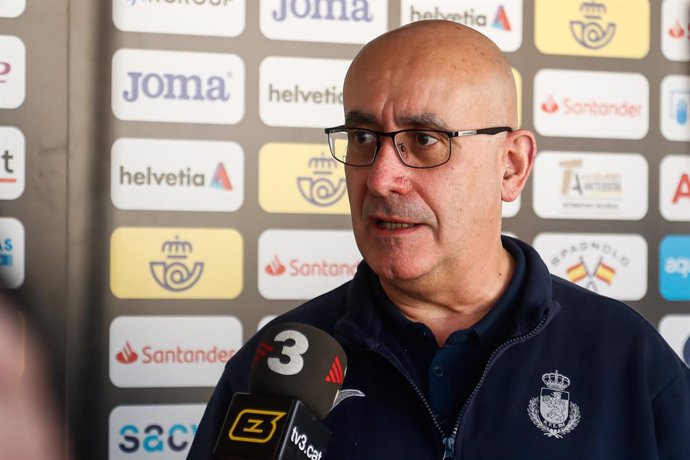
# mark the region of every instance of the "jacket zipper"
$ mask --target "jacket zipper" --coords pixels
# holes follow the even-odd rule
[[[453,460],[452,454],[454,442],[454,437],[447,437],[436,417],[430,405],[422,392],[415,383],[402,368],[394,357],[380,350],[378,346],[371,351],[373,351],[381,356],[391,363],[396,369],[410,385],[414,390],[422,402],[427,411],[431,417],[433,423],[437,430],[441,435],[444,447],[444,460],[448,459]],[[449,444],[450,448],[451,456],[447,456]]]
[[[442,460],[455,460],[455,456],[454,447],[456,438],[462,423],[464,422],[463,417],[478,392],[494,362],[503,351],[514,344],[527,341],[539,332],[547,320],[548,316],[544,316],[536,326],[528,333],[518,337],[508,340],[495,349],[490,356],[479,381],[463,406],[458,416],[457,420],[450,437],[444,439],[444,444],[446,451]]]
[[[463,406],[459,414],[453,430],[450,436],[446,436],[431,407],[424,395],[414,382],[402,368],[394,357],[380,350],[379,346],[369,348],[375,353],[381,356],[391,363],[416,392],[430,416],[437,431],[441,434],[443,447],[444,451],[442,460],[456,460],[455,455],[455,440],[465,413],[484,381],[490,369],[501,352],[512,345],[528,340],[539,332],[547,320],[548,316],[544,316],[540,321],[530,332],[521,336],[513,338],[502,344],[493,351],[489,358],[479,381]]]

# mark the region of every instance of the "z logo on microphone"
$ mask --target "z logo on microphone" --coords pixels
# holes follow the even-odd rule
[[[237,416],[228,434],[230,439],[234,441],[257,443],[267,443],[272,439],[277,427],[276,423],[287,414],[285,412],[254,409],[243,409]]]

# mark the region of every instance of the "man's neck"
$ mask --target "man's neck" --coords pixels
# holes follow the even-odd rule
[[[508,286],[515,270],[515,260],[502,246],[494,259],[484,259],[479,270],[475,261],[473,270],[461,269],[454,270],[451,277],[442,281],[427,278],[403,281],[380,279],[382,287],[390,299],[409,320],[423,323],[431,329],[439,346],[443,346],[449,335],[458,330],[469,328],[475,324],[489,312],[497,302]]]

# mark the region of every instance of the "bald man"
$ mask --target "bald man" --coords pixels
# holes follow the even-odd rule
[[[326,330],[344,346],[350,362],[341,394],[354,397],[341,398],[325,420],[333,434],[325,459],[556,459],[690,460],[690,371],[649,324],[625,304],[594,294],[550,274],[535,250],[521,241],[501,236],[501,205],[518,197],[531,171],[537,149],[532,132],[517,129],[516,92],[509,63],[492,42],[472,29],[451,22],[423,20],[387,33],[367,44],[352,61],[344,85],[345,124],[326,130],[332,155],[345,166],[354,235],[364,259],[352,281],[278,318],[275,322],[303,322]],[[247,376],[257,344],[256,336],[229,362],[207,408],[188,458],[194,460],[209,459],[233,393],[247,390]]]

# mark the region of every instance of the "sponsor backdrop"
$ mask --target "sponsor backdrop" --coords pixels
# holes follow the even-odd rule
[[[0,0],[0,271],[5,287],[24,298],[33,328],[41,333],[57,368],[76,451],[107,459],[183,459],[201,414],[226,360],[268,319],[350,279],[361,259],[351,234],[343,167],[329,156],[322,128],[342,124],[342,78],[359,46],[386,30],[415,21],[443,18],[469,25],[490,37],[508,55],[517,80],[521,125],[536,132],[540,148],[532,179],[519,200],[504,207],[504,230],[534,245],[554,273],[591,290],[626,301],[651,322],[687,363],[690,357],[690,0],[120,0],[93,2],[73,0]]]

